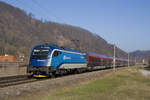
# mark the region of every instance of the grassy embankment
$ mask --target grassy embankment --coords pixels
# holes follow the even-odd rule
[[[41,99],[44,100],[150,100],[150,77],[145,77],[140,74],[137,70],[137,68],[131,68],[122,71],[118,71],[114,73],[111,73],[103,77],[96,80],[87,82],[75,87],[71,87],[67,88],[57,89],[53,92],[47,96]]]
[[[35,93],[31,93],[30,95],[23,98],[22,97],[17,99],[18,100],[150,100],[150,77],[146,77],[142,75],[139,72],[137,67],[131,68],[125,68],[125,69],[110,73],[108,73],[102,77],[97,78],[92,80],[88,80],[78,84],[73,84],[72,86],[68,85],[70,86],[59,87],[52,90],[46,91],[39,91]]]

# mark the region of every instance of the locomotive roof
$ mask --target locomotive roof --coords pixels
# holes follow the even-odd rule
[[[43,44],[41,45],[37,45],[33,48],[42,48],[40,47],[46,48],[57,49],[69,51],[73,52],[84,53],[77,50],[71,49],[60,47],[56,45],[47,44]],[[90,52],[88,52],[88,55],[102,58],[109,59],[113,59],[113,57],[109,56],[101,55],[103,54],[98,54]],[[117,58],[115,59],[117,60],[124,61],[129,61],[127,59]]]
[[[43,44],[41,45],[37,45],[33,48],[46,48],[57,49],[69,51],[74,52],[83,53],[77,50],[71,49],[70,49],[62,47],[58,47],[57,45]]]

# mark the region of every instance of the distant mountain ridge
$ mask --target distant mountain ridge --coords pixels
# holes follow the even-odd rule
[[[142,50],[144,51],[140,50],[136,50],[138,51],[131,52],[130,55],[132,58],[137,59],[146,59],[147,60],[150,55],[150,50],[144,50],[146,51]]]
[[[18,8],[16,8],[3,2],[0,2],[0,51],[0,55],[9,54],[17,56],[23,53],[27,57],[29,57],[31,49],[34,45],[47,43],[56,44],[63,47],[72,48],[83,51],[93,52],[98,53],[109,56],[113,56],[113,45],[110,44],[98,35],[92,33],[87,30],[83,29],[82,28],[69,25],[56,23],[47,21],[45,22],[36,19],[32,17],[32,14],[27,14],[23,11]],[[117,54],[116,52],[117,57],[125,58],[127,57],[127,53],[122,50],[118,48],[116,48]]]

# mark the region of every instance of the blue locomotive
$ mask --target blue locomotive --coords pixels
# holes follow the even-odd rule
[[[94,53],[83,53],[79,51],[70,49],[62,48],[59,47],[54,45],[45,44],[43,45],[38,45],[34,47],[31,53],[30,58],[29,66],[27,68],[27,72],[35,76],[33,77],[44,77],[56,75],[63,75],[65,74],[74,72],[79,73],[83,71],[91,71],[97,69],[112,67],[113,65],[113,57],[106,56]],[[116,58],[116,67],[127,66],[128,64],[128,60],[126,59]],[[134,63],[133,61],[129,61],[130,65],[134,65]]]
[[[50,76],[56,74],[64,74],[70,71],[81,69],[85,69],[87,66],[87,64],[86,53],[81,53],[80,51],[69,49],[61,48],[57,46],[53,45],[43,44],[45,45],[38,45],[34,47],[31,53],[30,58],[29,67],[28,65],[27,71],[28,73],[32,73],[35,77],[41,77]]]

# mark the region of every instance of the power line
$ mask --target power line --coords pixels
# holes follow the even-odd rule
[[[22,1],[24,0],[6,0],[6,2],[11,4],[12,5],[13,3],[14,6],[18,5],[18,3],[21,5],[23,5],[27,7],[28,10],[29,8],[30,11],[29,12],[27,11],[29,14],[31,10],[31,14],[32,13],[34,15],[36,16],[34,17],[38,17],[34,14],[34,12],[40,14],[38,15],[43,15],[41,17],[41,18],[46,20],[46,18],[42,17],[43,16],[47,16],[48,19],[49,17],[49,21],[52,21],[57,22],[57,20],[63,21],[61,22],[64,24],[66,24],[64,20],[62,18],[58,17],[53,14],[52,15],[52,11],[50,11],[49,7],[43,6],[40,5],[42,4],[38,4],[40,3],[36,0],[29,0],[33,3],[29,3],[25,5],[26,4]],[[51,16],[50,18],[48,15],[49,11],[51,13],[50,17]],[[56,21],[52,20],[51,19],[52,16]],[[40,10],[35,10],[34,8],[38,8]]]
[[[35,7],[35,5],[32,5],[32,7],[31,6],[30,4],[26,5],[31,10],[31,12],[28,13],[32,13],[33,15],[35,14],[33,12],[37,12],[38,14],[41,14],[45,16],[45,13],[42,12],[39,12],[39,10],[34,10],[32,7],[34,6]],[[15,0],[18,1],[22,6],[24,3],[22,2],[22,0]],[[34,11],[32,12],[32,11]]]
[[[14,4],[12,5],[17,5],[17,1],[16,3],[15,0],[6,0],[6,2],[12,4],[10,5]],[[5,1],[4,0],[4,2],[5,2]]]
[[[51,10],[45,6],[42,6],[39,4],[40,3],[35,0],[31,0],[32,2],[36,4],[39,8],[47,14],[50,12],[51,12],[53,11],[49,11]],[[57,19],[60,20],[65,24],[65,21],[61,18],[59,18],[53,14],[53,15],[50,16],[54,17],[57,21]]]
[[[35,5],[31,5],[33,6],[34,6],[34,7],[32,8],[30,4],[29,3],[25,5],[24,1],[23,3],[22,0],[7,0],[8,2],[6,3],[8,3],[16,7],[17,7],[18,4],[23,5],[27,6],[25,7],[30,11],[26,11],[25,9],[21,9],[23,10],[28,14],[30,13],[34,15],[34,13],[33,12],[44,15],[45,16],[46,16],[45,13],[41,12],[38,11],[40,10],[35,10],[33,9],[35,7]],[[33,17],[33,16],[32,15],[32,17]],[[36,17],[36,16],[35,15],[35,17]]]

